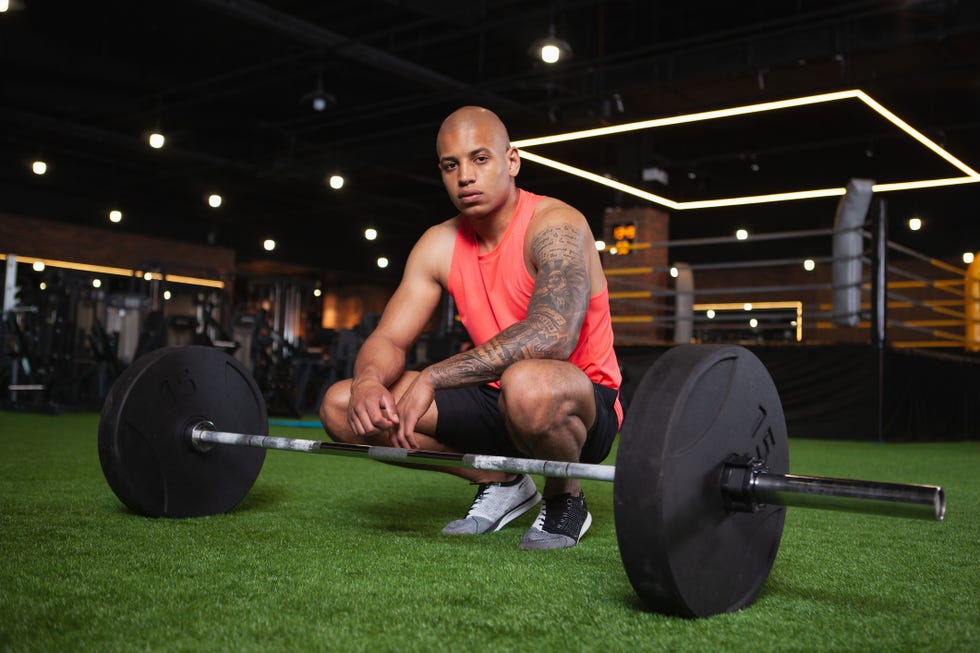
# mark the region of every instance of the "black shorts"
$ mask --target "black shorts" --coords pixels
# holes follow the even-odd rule
[[[467,453],[517,457],[527,457],[518,450],[510,439],[498,403],[500,389],[486,385],[454,389],[437,390],[435,396],[438,418],[435,439],[457,451]],[[593,383],[596,412],[595,421],[587,433],[579,463],[600,463],[607,457],[619,427],[615,406],[618,395],[616,390]]]

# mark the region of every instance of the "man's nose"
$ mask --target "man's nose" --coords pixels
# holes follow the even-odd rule
[[[473,182],[475,179],[475,171],[473,165],[469,163],[460,163],[459,166],[457,179],[460,186],[466,185]]]

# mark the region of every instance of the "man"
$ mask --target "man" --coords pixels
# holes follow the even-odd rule
[[[606,282],[585,216],[563,202],[522,191],[514,183],[520,167],[519,155],[499,117],[485,108],[463,107],[446,118],[437,135],[438,164],[446,190],[460,214],[427,230],[412,249],[401,282],[387,306],[375,331],[366,339],[356,359],[353,378],[333,385],[325,396],[319,412],[326,431],[335,440],[401,447],[597,463],[606,457],[623,417],[617,394],[621,377],[614,351]],[[472,534],[496,531],[537,504],[542,498],[530,476],[460,468],[436,468],[480,485],[468,514],[443,528],[447,534]],[[576,545],[592,521],[578,479],[547,478],[539,515],[520,543],[522,549],[552,549]],[[452,295],[474,347],[415,373],[404,369],[407,354],[440,302],[444,288]]]

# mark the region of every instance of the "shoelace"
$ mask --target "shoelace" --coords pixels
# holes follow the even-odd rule
[[[547,518],[547,498],[541,502],[541,507],[538,515],[532,527],[533,528],[539,530],[544,530],[544,525]]]
[[[553,523],[553,528],[547,532],[562,532],[567,530],[568,520],[571,514],[571,509],[573,502],[577,497],[569,495],[561,495],[548,498],[543,501],[541,510],[534,526],[544,531],[547,519],[549,504],[562,504],[561,507],[552,505],[551,507],[558,507],[557,514],[558,514],[557,523]]]
[[[467,514],[469,516],[475,511],[484,500],[486,495],[492,484],[487,483],[485,484],[479,484],[479,490]]]
[[[560,517],[556,525],[556,529],[560,531],[566,530],[565,529],[571,503],[571,496],[566,497],[563,495],[559,497],[555,497],[555,499],[561,499],[562,506],[563,510],[559,510]]]

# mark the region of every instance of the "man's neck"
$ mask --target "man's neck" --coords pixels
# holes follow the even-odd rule
[[[467,217],[477,236],[480,246],[481,253],[490,252],[498,246],[515,214],[519,202],[520,190],[515,186],[507,199],[502,205],[486,215],[478,217]]]

